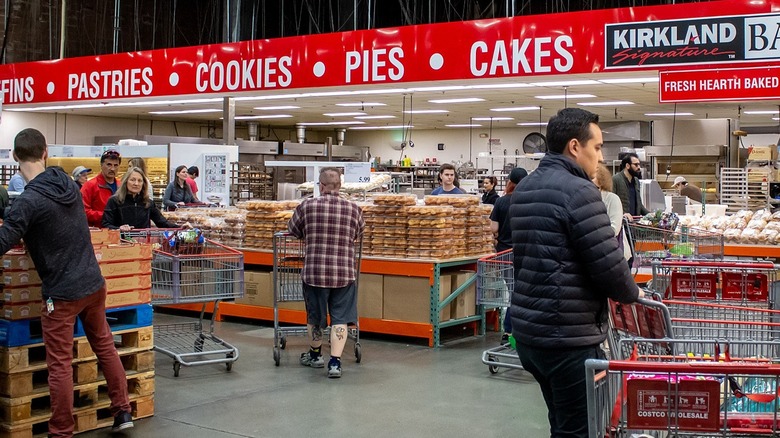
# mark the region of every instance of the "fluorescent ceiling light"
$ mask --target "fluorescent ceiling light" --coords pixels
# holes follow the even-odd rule
[[[172,105],[195,104],[221,102],[223,98],[207,98],[205,99],[193,99],[171,100],[149,101],[116,102],[100,103],[62,105],[41,106],[37,107],[15,108],[7,108],[6,111],[25,112],[46,111],[65,110],[98,108],[121,107],[142,107],[166,105]]]
[[[318,122],[302,123],[298,123],[295,125],[310,126],[320,126],[341,125],[352,125],[363,124],[366,122],[358,121],[341,121],[337,122],[336,121],[332,122]]]
[[[436,110],[430,109],[428,110],[408,110],[404,111],[404,113],[411,114],[430,114],[443,113],[447,113],[450,111],[446,110]]]
[[[373,102],[352,102],[350,103],[339,103],[335,104],[338,106],[347,107],[358,107],[371,106],[369,107],[378,106],[386,106],[386,104],[385,103]]]
[[[501,112],[522,111],[535,111],[540,109],[540,107],[536,106],[525,106],[521,107],[512,107],[498,108],[494,108],[490,109],[490,111]]]
[[[322,115],[329,117],[343,117],[362,116],[367,114],[364,112],[342,112],[340,113],[325,113]]]
[[[778,114],[779,110],[755,110],[753,111],[744,111],[744,114],[761,115],[773,115]]]
[[[648,116],[692,116],[693,114],[694,113],[686,112],[676,112],[678,113],[673,112],[669,112],[667,113],[646,113],[643,115]]]
[[[163,115],[186,114],[211,113],[220,113],[223,111],[220,109],[192,109],[188,110],[182,110],[160,111],[150,111],[149,114],[158,115]]]
[[[479,124],[447,124],[446,127],[457,128],[477,127],[481,127],[483,125]]]
[[[570,80],[568,81],[559,81],[537,82],[531,83],[531,85],[542,87],[546,86],[549,87],[554,87],[584,85],[600,85],[599,81],[593,80]]]
[[[534,98],[546,100],[557,99],[574,99],[593,98],[597,96],[590,94],[562,94],[558,95],[539,95]]]
[[[356,116],[355,119],[363,120],[376,119],[387,119],[396,118],[396,116],[390,115],[368,115],[366,116]]]
[[[452,98],[450,99],[440,99],[428,100],[429,103],[445,104],[446,103],[460,103],[481,102],[486,99],[480,98]]]
[[[262,111],[269,110],[284,110],[297,109],[301,108],[299,106],[289,105],[281,105],[279,106],[274,106],[256,107],[253,109]]]
[[[470,89],[495,89],[516,88],[526,88],[533,87],[533,85],[526,83],[505,83],[503,84],[487,84],[471,85],[467,87]]]
[[[288,118],[294,117],[292,115],[280,114],[277,115],[255,115],[241,116],[237,116],[233,119],[238,120],[244,120],[265,119]]]
[[[349,129],[352,130],[366,130],[387,129],[410,129],[415,127],[412,125],[388,125],[386,126],[370,126],[354,127]]]
[[[654,76],[652,77],[623,78],[600,79],[597,81],[607,84],[619,84],[642,83],[654,83],[659,82],[659,76]]]
[[[632,105],[636,103],[629,101],[607,101],[603,102],[581,102],[577,105],[586,106],[611,106]]]
[[[549,123],[545,122],[520,122],[522,123],[517,123],[518,126],[545,126]]]
[[[470,119],[476,121],[499,121],[514,120],[514,118],[510,117],[474,117]]]

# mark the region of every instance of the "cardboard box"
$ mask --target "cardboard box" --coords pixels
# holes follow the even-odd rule
[[[452,319],[464,318],[470,316],[476,315],[476,282],[474,282],[453,301],[454,305],[452,308]],[[475,275],[475,272],[471,271],[459,271],[452,274],[452,291],[454,291],[463,284],[471,277]]]
[[[30,270],[35,269],[34,265],[28,253],[23,250],[12,250],[4,254],[2,259],[3,263],[3,270]]]
[[[395,276],[385,275],[383,281],[383,319],[412,322],[430,323],[430,303],[431,289],[430,280],[426,278]],[[439,301],[450,295],[452,283],[451,275],[443,273],[440,277],[440,286]],[[444,309],[440,315],[440,321],[445,321],[449,319],[450,309]]]
[[[120,277],[106,278],[106,286],[109,294],[114,292],[135,290],[144,289],[151,289],[151,274],[142,274],[140,275],[133,275]]]
[[[266,272],[244,271],[244,280],[245,292],[243,297],[235,299],[235,303],[240,304],[253,305],[258,306],[273,307],[273,294],[272,273]]]
[[[36,270],[29,270],[27,271],[6,271],[3,273],[4,285],[7,287],[25,286],[34,285],[40,285],[41,281]]]
[[[287,302],[282,302],[278,303],[278,307],[281,309],[292,310],[305,311],[305,303],[302,301],[285,301]]]
[[[151,264],[151,260],[136,260],[134,261],[116,262],[106,263],[102,263],[99,265],[102,275],[107,278],[112,277],[143,274],[148,275],[152,273]]]
[[[120,244],[120,234],[119,230],[105,229],[90,229],[91,239],[93,245],[114,244]]]
[[[749,148],[749,153],[748,160],[755,161],[771,161],[777,159],[777,146],[753,146]]]
[[[384,283],[383,275],[369,274],[360,274],[358,282],[358,293],[357,297],[358,303],[358,316],[364,318],[383,319],[383,305]]]
[[[122,307],[143,304],[147,304],[151,302],[151,288],[147,289],[128,291],[114,292],[107,294],[106,301],[106,308]]]
[[[34,301],[41,301],[42,297],[41,286],[23,286],[25,287],[4,288],[2,296],[3,296],[3,302],[8,303],[20,303]]]
[[[0,307],[0,318],[7,320],[20,320],[41,317],[41,308],[42,304],[39,300],[34,302],[20,303],[3,303]]]
[[[148,260],[152,260],[152,244],[126,243],[113,245],[99,245],[94,247],[96,257],[98,261],[102,263],[109,262],[125,261]]]

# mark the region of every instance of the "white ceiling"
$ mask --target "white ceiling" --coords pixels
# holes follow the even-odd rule
[[[289,90],[236,95],[235,116],[263,116],[284,114],[292,117],[255,119],[261,126],[290,127],[298,123],[333,123],[325,126],[311,126],[306,129],[323,130],[344,127],[349,129],[405,125],[412,124],[415,129],[448,129],[446,125],[476,124],[489,128],[493,116],[493,128],[509,128],[521,123],[545,121],[565,105],[564,99],[542,100],[535,96],[559,94],[592,94],[593,98],[569,98],[566,106],[584,108],[600,115],[601,121],[656,120],[666,117],[646,115],[652,113],[672,113],[675,108],[674,104],[658,104],[657,71],[548,76],[528,78],[392,84],[376,86],[343,87],[323,89]],[[170,98],[175,101],[190,99],[212,99],[212,102],[151,104],[155,99],[137,100],[133,106],[104,106],[74,109],[53,109],[45,112],[136,118],[174,121],[213,121],[221,125],[222,96],[199,95]],[[738,118],[742,127],[777,125],[778,100],[741,102],[687,103],[677,105],[677,112],[693,113],[679,118]],[[149,111],[169,111],[211,109],[215,112],[189,114],[153,115]],[[369,116],[393,116],[385,119],[357,119],[353,116],[327,116],[323,114],[361,112]],[[465,103],[430,103],[430,99],[481,98],[485,101]],[[539,110],[497,112],[490,109],[523,106],[541,107],[541,115]],[[582,102],[630,101],[630,105],[580,106]],[[429,114],[403,114],[404,96],[407,110],[445,110],[449,112]],[[300,108],[258,111],[255,107],[296,106]],[[744,111],[773,110],[775,114],[750,115]],[[337,107],[336,103],[363,103],[356,107]],[[35,107],[15,106],[3,109],[27,111]],[[560,85],[571,81],[597,81],[589,84]],[[615,80],[640,81],[625,83],[609,83]],[[497,117],[511,117],[511,120],[496,120]],[[473,118],[489,118],[479,122]],[[247,122],[236,120],[238,126]],[[375,107],[370,103],[384,103]]]

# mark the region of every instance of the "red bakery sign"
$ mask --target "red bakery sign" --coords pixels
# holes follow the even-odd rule
[[[0,66],[0,87],[5,105],[74,101],[103,102],[125,98],[197,95],[257,95],[268,91],[362,85],[394,86],[406,83],[593,73],[614,69],[657,69],[659,65],[715,64],[736,67],[752,61],[770,65],[780,59],[780,50],[775,50],[770,38],[780,27],[780,0],[760,2],[741,0],[704,2],[693,8],[675,5],[597,10],[581,12],[433,24],[251,41],[16,64]]]
[[[680,102],[729,101],[780,99],[780,67],[761,67],[759,68],[745,68],[675,71],[663,72],[659,73],[659,101],[663,103]]]

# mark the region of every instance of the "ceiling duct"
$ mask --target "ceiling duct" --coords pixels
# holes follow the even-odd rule
[[[298,143],[304,143],[305,141],[305,134],[306,130],[305,126],[304,126],[300,124],[296,124],[295,126],[296,130],[296,138]]]
[[[339,128],[335,130],[336,133],[337,145],[343,145],[345,140],[345,136],[346,130],[345,128]]]
[[[247,122],[247,127],[249,139],[251,141],[256,141],[258,138],[259,125],[258,122],[257,122],[249,121],[251,122]]]

